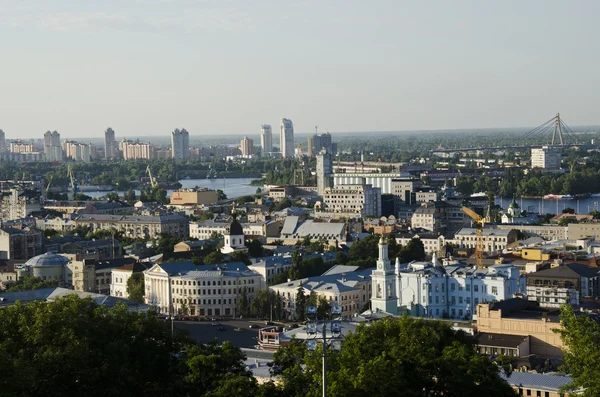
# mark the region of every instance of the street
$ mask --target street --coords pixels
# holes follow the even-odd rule
[[[230,341],[234,346],[242,348],[252,348],[257,344],[258,328],[250,329],[249,324],[256,324],[261,327],[265,327],[265,321],[255,320],[219,320],[222,327],[226,330],[222,331],[218,330],[219,326],[213,326],[211,321],[175,321],[175,327],[189,331],[189,337],[199,342],[207,342],[216,338],[219,342]],[[235,328],[239,328],[239,331],[235,331]]]

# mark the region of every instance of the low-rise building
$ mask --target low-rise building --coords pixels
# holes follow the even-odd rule
[[[330,245],[335,246],[346,242],[346,224],[341,222],[319,222],[311,220],[301,221],[298,216],[286,216],[279,238],[268,239],[271,240],[282,240],[285,245],[293,245],[302,240],[308,238],[312,241],[322,241]]]
[[[542,308],[535,302],[520,298],[511,298],[503,301],[480,303],[477,307],[476,327],[479,332],[496,335],[508,335],[529,337],[529,354],[536,354],[544,357],[563,358],[563,353],[561,349],[563,345],[560,335],[556,332],[560,327],[559,310]]]
[[[438,254],[442,253],[445,247],[448,242],[452,242],[452,240],[447,241],[444,235],[438,235],[431,233],[419,233],[404,232],[396,234],[396,242],[402,246],[406,246],[411,240],[416,239],[420,240],[423,244],[425,251],[426,255]]]
[[[238,300],[245,296],[249,305],[257,292],[266,287],[261,275],[248,269],[246,265],[240,262],[218,265],[210,265],[196,266],[189,261],[156,264],[144,272],[145,286],[145,297],[146,303],[154,307],[161,313],[175,313],[194,316],[239,316]]]
[[[484,228],[482,231],[482,235],[484,251],[490,253],[494,253],[506,249],[508,244],[515,242],[517,238],[517,233],[513,230],[505,230],[493,228]],[[456,245],[462,248],[468,248],[475,249],[477,244],[477,234],[475,228],[463,228],[455,234],[453,242]]]
[[[141,263],[134,260],[134,262],[125,264],[121,266],[116,267],[111,270],[110,296],[129,298],[129,295],[127,285],[129,280],[133,274],[137,273],[141,273],[148,268]]]
[[[92,232],[99,230],[112,230],[123,233],[126,237],[145,240],[158,239],[162,233],[166,233],[174,237],[184,239],[188,237],[189,229],[189,222],[188,218],[177,214],[173,214],[153,216],[119,215],[82,214],[73,220],[77,226],[89,227]]]
[[[439,234],[451,234],[455,233],[462,228],[469,225],[470,221],[465,215],[460,207],[449,204],[443,201],[436,201],[434,202],[426,202],[416,209],[411,218],[411,225],[413,229],[424,229]]]
[[[41,253],[42,249],[42,241],[40,232],[35,229],[27,227],[20,229],[9,227],[0,228],[0,259],[8,259],[25,261]]]
[[[331,188],[325,188],[323,195],[323,201],[320,207],[315,205],[315,217],[326,218],[361,218],[367,216],[381,217],[381,188],[375,187],[365,184],[357,184],[353,185],[337,185]]]
[[[247,268],[261,275],[268,285],[274,277],[285,272],[294,265],[290,255],[285,255],[283,256],[275,256],[259,258],[255,259],[251,265]]]
[[[568,303],[572,305],[577,305],[581,304],[584,297],[598,297],[600,293],[599,286],[599,269],[594,267],[589,267],[583,264],[572,263],[561,265],[548,269],[527,274],[526,289],[526,293],[529,300],[536,301],[543,307],[558,308],[564,303]]]
[[[214,203],[218,201],[217,196],[217,191],[210,189],[202,189],[199,188],[195,189],[181,189],[172,193],[170,199],[170,205],[209,205]]]
[[[540,237],[549,240],[566,240],[569,236],[569,231],[568,226],[548,225],[511,224],[503,224],[495,226],[501,230],[517,230],[522,232],[527,237]]]
[[[208,221],[195,222],[189,223],[189,237],[201,240],[207,240],[217,235],[224,235],[230,224],[229,222],[222,221],[206,220]],[[257,222],[240,222],[245,236],[251,237],[266,236],[268,232],[270,223],[266,221],[261,221]]]
[[[313,293],[324,298],[332,305],[337,303],[342,307],[342,316],[352,316],[363,311],[365,307],[369,302],[371,291],[371,269],[365,270],[329,274],[291,281],[275,285],[269,287],[270,290],[280,295],[283,301],[283,309],[289,319],[295,318],[296,300],[299,288],[303,289],[306,295]]]

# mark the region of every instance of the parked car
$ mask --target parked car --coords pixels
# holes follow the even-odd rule
[[[219,326],[222,324],[217,321],[213,321],[212,324],[212,326]]]
[[[291,329],[295,329],[299,327],[299,325],[294,323],[295,324],[292,324],[288,327]]]
[[[266,321],[265,324],[265,325],[270,326],[272,326],[276,324],[270,321]]]
[[[257,329],[261,327],[257,324],[250,324],[249,327],[251,329]]]

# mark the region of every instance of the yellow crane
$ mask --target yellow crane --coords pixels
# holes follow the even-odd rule
[[[468,215],[475,222],[476,228],[476,248],[475,252],[476,262],[477,267],[481,269],[484,267],[483,256],[483,229],[486,222],[486,219],[478,214],[470,208],[463,206],[462,211]]]
[[[71,184],[73,195],[73,199],[75,199],[76,194],[77,196],[78,188],[77,183],[75,179],[71,164],[69,164],[68,167],[67,177],[69,178]]]
[[[151,185],[154,189],[155,188],[159,185],[158,184],[156,180],[153,176],[150,169],[149,165],[148,164],[146,171],[150,180]]]
[[[53,178],[53,174],[51,174],[45,191],[46,192],[46,196],[48,195],[50,187],[51,187],[52,182]]]

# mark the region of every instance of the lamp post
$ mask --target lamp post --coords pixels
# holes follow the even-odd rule
[[[322,361],[322,396],[326,397],[327,393],[327,380],[326,376],[327,362],[327,349],[330,345],[334,351],[339,351],[341,347],[342,334],[341,329],[341,324],[339,320],[330,318],[334,315],[339,316],[341,313],[341,305],[336,304],[330,306],[329,315],[319,320],[316,307],[311,305],[307,309],[307,316],[309,321],[306,326],[306,330],[309,337],[307,340],[307,350],[312,351],[316,351],[319,341],[322,345],[321,353]],[[319,337],[317,327],[320,320],[322,324],[321,334]],[[327,336],[327,327],[328,323],[331,336]]]

